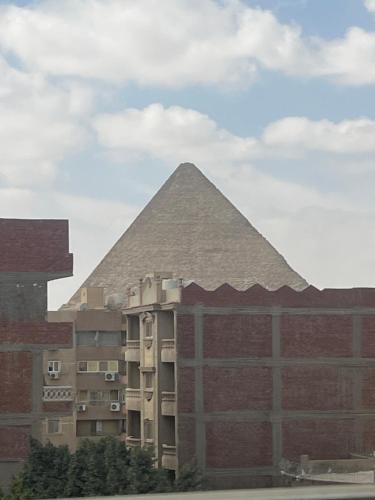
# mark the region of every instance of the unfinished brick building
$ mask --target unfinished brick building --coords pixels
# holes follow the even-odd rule
[[[276,291],[268,291],[258,284],[243,292],[225,284],[214,291],[207,291],[195,284],[183,287],[181,282],[169,278],[167,273],[154,273],[129,292],[128,308],[124,311],[128,320],[128,384],[126,399],[128,414],[127,439],[129,445],[154,445],[160,465],[173,470],[196,458],[210,485],[216,488],[262,486],[275,484],[280,477],[279,462],[283,457],[296,462],[303,453],[313,458],[347,458],[350,453],[373,454],[375,444],[375,289],[319,290],[309,286],[303,292],[284,287]]]
[[[68,222],[59,220],[28,220],[0,219],[0,379],[1,383],[0,398],[0,485],[6,485],[14,473],[18,471],[23,459],[27,456],[30,436],[40,437],[41,420],[71,413],[71,402],[59,403],[55,402],[43,403],[42,399],[43,387],[43,350],[64,348],[72,346],[72,323],[53,324],[46,321],[47,301],[47,285],[48,281],[72,275],[73,258],[68,249]]]

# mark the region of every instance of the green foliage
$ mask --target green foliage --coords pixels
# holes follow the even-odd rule
[[[184,465],[181,469],[178,477],[175,482],[174,491],[184,492],[185,491],[198,491],[203,489],[203,480],[202,475],[196,463],[192,461],[192,463]]]
[[[178,480],[174,481],[169,471],[155,468],[153,451],[149,448],[127,448],[125,444],[111,437],[107,437],[95,442],[85,439],[75,453],[71,454],[66,446],[56,447],[49,443],[44,446],[35,440],[31,440],[30,453],[22,471],[14,480],[9,495],[5,496],[0,494],[0,500],[28,500],[48,498],[137,494],[177,491],[193,491],[201,488],[201,476],[195,464],[183,468]]]

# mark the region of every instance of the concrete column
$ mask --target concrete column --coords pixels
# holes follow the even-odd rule
[[[280,362],[280,350],[281,346],[280,335],[280,310],[276,310],[272,312],[272,358],[273,364],[272,368],[273,384],[272,419],[272,443],[273,465],[275,469],[278,469],[280,461],[282,457],[282,420],[281,416],[282,404],[282,384]]]
[[[352,336],[353,342],[353,359],[358,361],[358,364],[352,368],[353,386],[353,409],[357,414],[355,421],[355,451],[359,453],[363,452],[363,419],[358,415],[362,409],[362,401],[363,369],[360,365],[362,340],[362,316],[358,315],[353,315],[353,332]]]
[[[204,404],[203,381],[203,317],[203,310],[202,306],[197,306],[194,313],[195,345],[195,428],[196,440],[195,444],[197,463],[200,469],[204,472],[206,465],[206,441],[204,415]]]

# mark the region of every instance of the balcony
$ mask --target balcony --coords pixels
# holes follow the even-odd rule
[[[176,397],[175,392],[168,392],[164,391],[162,392],[161,403],[161,414],[164,416],[175,416],[176,414]]]
[[[74,392],[72,386],[43,386],[43,402],[49,402],[54,401],[52,402],[65,401],[73,401],[74,397]]]
[[[140,362],[140,341],[138,340],[127,340],[127,347],[125,353],[125,361],[132,362]]]
[[[175,470],[177,469],[176,446],[171,445],[163,444],[162,447],[162,467],[166,469]]]
[[[140,411],[141,411],[141,400],[140,389],[127,388],[126,391],[126,404],[127,410]]]
[[[176,357],[175,340],[173,339],[162,339],[161,344],[161,361],[164,362],[174,362],[176,361]]]
[[[126,438],[126,442],[127,446],[132,447],[140,447],[141,445],[141,441],[140,437],[128,436]]]

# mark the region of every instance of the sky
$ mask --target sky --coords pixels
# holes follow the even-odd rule
[[[74,255],[74,276],[49,284],[49,306],[52,310],[67,301],[180,162],[194,162],[308,282],[320,288],[333,287],[375,286],[375,0],[19,0],[11,2],[0,0],[0,217],[70,219],[70,248]]]

